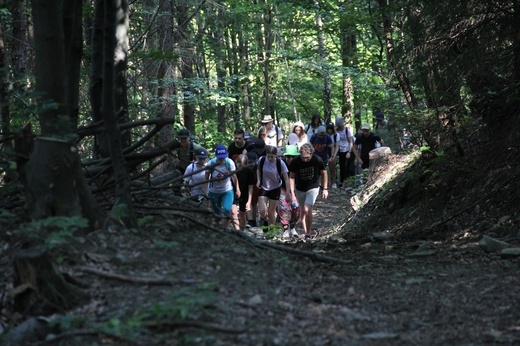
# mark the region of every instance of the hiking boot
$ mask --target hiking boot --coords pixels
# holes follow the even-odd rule
[[[295,228],[292,228],[290,231],[291,236],[298,238],[299,236],[299,235]]]

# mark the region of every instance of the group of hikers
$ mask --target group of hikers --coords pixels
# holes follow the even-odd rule
[[[286,239],[295,237],[307,240],[316,236],[320,232],[313,228],[313,207],[318,196],[327,199],[329,188],[343,187],[354,174],[356,169],[369,168],[369,152],[383,143],[382,139],[370,131],[370,125],[363,123],[359,133],[354,135],[342,117],[337,117],[334,122],[323,124],[319,115],[314,115],[307,126],[297,121],[292,127],[292,132],[285,138],[282,131],[275,123],[269,114],[262,119],[262,123],[256,134],[252,135],[240,128],[234,131],[234,140],[227,146],[222,144],[216,145],[213,156],[204,148],[191,140],[189,131],[183,128],[178,134],[180,146],[177,150],[177,165],[184,178],[185,186],[191,197],[201,201],[207,196],[216,215],[221,218],[221,225],[227,228],[232,221],[234,229],[241,230],[250,227],[261,227],[266,233],[280,228],[276,224],[278,217],[283,229],[282,237]],[[299,235],[295,225],[300,221],[303,234]],[[337,173],[338,159],[340,175],[338,180]]]

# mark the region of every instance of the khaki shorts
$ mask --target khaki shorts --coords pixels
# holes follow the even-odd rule
[[[300,191],[296,189],[295,190],[295,194],[299,204],[302,206],[305,204],[313,206],[314,205],[316,200],[319,193],[320,188],[318,187],[305,191]]]

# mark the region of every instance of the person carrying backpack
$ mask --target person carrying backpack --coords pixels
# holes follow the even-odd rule
[[[236,175],[237,177],[241,193],[240,197],[237,202],[238,206],[238,226],[240,230],[244,230],[246,226],[247,220],[247,212],[251,210],[252,199],[253,195],[253,187],[256,182],[256,177],[255,173],[249,164],[248,156],[244,154],[241,154],[237,157],[236,162],[237,168],[238,170]]]
[[[274,120],[271,115],[265,115],[262,121],[262,125],[258,132],[258,136],[260,139],[260,134],[263,129],[266,135],[263,139],[266,145],[271,145],[277,147],[282,146],[283,134],[282,130],[278,126],[274,124]]]
[[[177,165],[179,172],[183,175],[187,168],[195,159],[194,152],[197,150],[204,149],[203,147],[191,140],[190,136],[190,132],[186,129],[181,129],[178,134],[179,145],[173,150],[177,157]]]
[[[305,128],[305,132],[309,140],[313,135],[318,133],[318,129],[321,124],[322,126],[322,121],[320,115],[316,113],[312,116],[311,121]]]
[[[206,165],[208,169],[206,172],[205,178],[208,183],[208,196],[210,199],[213,210],[217,216],[224,217],[221,224],[224,228],[228,226],[231,215],[231,210],[234,198],[234,191],[237,197],[240,197],[241,193],[237,178],[233,173],[236,169],[235,163],[228,156],[227,148],[221,144],[215,148],[215,158],[210,160]],[[236,189],[232,189],[234,185]]]
[[[353,153],[353,139],[354,137],[349,127],[345,125],[343,117],[337,117],[335,120],[336,126],[336,130],[339,137],[339,149],[338,156],[339,160],[340,172],[339,187],[342,187],[345,182],[347,178],[354,175],[354,161],[355,157]]]
[[[330,175],[330,180],[332,184],[333,189],[337,188],[337,157],[339,149],[339,142],[340,138],[338,133],[337,133],[335,128],[334,123],[330,122],[326,124],[326,130],[327,134],[331,137],[333,143],[333,147],[329,147],[329,157],[328,164]]]
[[[187,168],[184,174],[185,175],[184,179],[185,185],[191,197],[195,199],[196,201],[201,202],[206,194],[205,173],[206,173],[204,169],[208,155],[207,150],[203,148],[195,151],[196,162],[191,163]]]
[[[257,186],[259,190],[258,208],[260,216],[263,222],[262,226],[267,226],[274,225],[276,220],[276,208],[281,194],[282,180],[285,181],[286,186],[289,186],[288,169],[285,163],[278,156],[278,149],[273,146],[266,146],[266,156],[260,158],[257,163]],[[288,201],[292,201],[292,196],[289,190],[285,197]]]
[[[326,134],[326,130],[325,126],[320,126],[318,129],[316,134],[312,136],[309,142],[314,148],[314,154],[320,157],[323,161],[326,166],[329,161],[329,152],[332,152],[334,145],[330,136]]]
[[[361,133],[356,134],[354,144],[354,152],[356,159],[357,163],[364,169],[369,167],[369,152],[377,147],[379,141],[380,146],[384,146],[383,140],[372,132],[370,130],[370,124],[363,124],[361,127]]]

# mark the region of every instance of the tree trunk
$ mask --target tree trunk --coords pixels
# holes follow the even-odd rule
[[[263,70],[264,84],[264,92],[263,96],[265,101],[265,108],[263,114],[260,115],[274,115],[272,107],[271,96],[272,94],[270,81],[271,79],[271,62],[273,43],[273,39],[272,26],[273,22],[272,17],[272,10],[268,2],[264,0],[264,12],[262,18],[263,28],[260,32],[264,35],[259,37],[259,44],[260,54],[259,52],[260,61],[263,65],[262,72]]]
[[[342,12],[340,20],[340,32],[341,52],[342,66],[343,70],[342,75],[342,114],[346,124],[353,124],[353,111],[354,105],[353,82],[349,71],[353,66],[355,48],[356,44],[355,27],[354,23],[351,23],[349,19],[353,7],[349,2],[345,1],[343,4]]]
[[[243,119],[245,124],[244,128],[250,130],[251,130],[251,123],[250,116],[251,118],[250,101],[250,97],[249,78],[245,77],[241,81],[242,108]],[[245,41],[244,43],[243,33],[239,31],[238,36],[238,46],[240,66],[240,71],[243,77],[244,76],[248,76],[249,68],[247,56],[247,45]]]
[[[83,41],[82,30],[82,0],[68,0],[63,2],[63,10],[65,41],[65,49],[67,58],[67,62],[65,78],[67,79],[66,84],[69,86],[79,85],[80,81],[80,70],[82,55],[82,45]],[[71,127],[76,129],[78,125],[79,107],[79,88],[72,88],[66,87],[66,102],[68,106],[67,112],[72,122]]]
[[[173,60],[167,59],[161,59],[157,73],[158,86],[157,93],[157,97],[161,105],[159,112],[159,117],[165,119],[171,118],[175,119],[177,115],[177,109],[171,100],[176,94],[176,83],[167,82],[175,79],[174,67]],[[174,41],[173,32],[171,25],[174,21],[172,0],[161,1],[159,9],[161,15],[158,19],[158,24],[157,22],[159,41],[159,49],[165,52],[173,52],[174,48]],[[159,135],[155,138],[154,143],[157,147],[161,147],[166,143],[173,139],[173,126],[169,124],[161,128]],[[173,158],[160,164],[153,169],[153,175],[158,176],[175,169]],[[160,157],[153,161],[161,160]]]
[[[98,123],[102,121],[101,108],[103,84],[103,40],[105,1],[103,0],[95,0],[94,15],[92,27],[91,57],[89,94],[93,123]],[[105,158],[110,157],[108,140],[106,132],[102,132],[94,136],[94,156]]]
[[[182,78],[182,89],[183,97],[182,101],[183,107],[183,113],[184,125],[193,135],[195,132],[195,118],[194,89],[192,85],[195,78],[195,74],[193,69],[194,51],[190,37],[191,23],[188,11],[189,7],[181,2],[177,7],[177,20],[178,24],[177,35],[177,41],[180,47],[180,71]]]
[[[115,76],[114,55],[115,50],[116,18],[116,8],[115,0],[108,0],[105,2],[104,23],[103,50],[103,83],[101,113],[109,140],[109,145],[110,155],[114,172],[114,177],[116,189],[116,199],[111,216],[112,220],[116,221],[121,225],[125,227],[132,228],[137,227],[137,222],[133,212],[130,191],[129,177],[123,154],[121,140],[121,134],[118,127],[117,118],[115,111],[114,80]]]
[[[14,309],[23,315],[48,315],[58,312],[63,312],[72,308],[82,301],[86,296],[80,290],[66,282],[64,278],[54,264],[45,249],[33,247],[33,248],[22,250],[17,253],[14,260],[14,288],[12,292],[14,299]]]
[[[8,76],[9,69],[6,63],[5,52],[3,23],[0,23],[0,99],[1,127],[0,146],[5,153],[9,161],[17,159],[14,153],[13,141],[11,137],[11,129],[10,125],[11,119],[10,106],[7,98],[9,85],[9,80]],[[18,177],[16,170],[10,164],[5,169],[5,174],[3,178],[4,182],[12,181]]]
[[[116,36],[115,59],[115,109],[118,123],[126,123],[130,121],[128,101],[127,72],[129,42],[128,38],[129,24],[129,11],[128,0],[117,0]],[[121,142],[122,148],[126,148],[130,147],[132,143],[131,132],[129,131],[121,131]]]
[[[320,62],[321,68],[323,72],[323,83],[324,87],[323,90],[323,118],[325,121],[327,123],[331,121],[332,112],[331,99],[331,83],[329,69],[328,64],[326,58],[326,54],[325,41],[323,33],[323,24],[318,2],[315,2],[315,8],[317,9],[316,16],[317,35],[318,41],[318,49],[320,58]]]
[[[219,27],[213,35],[215,54],[215,61],[217,76],[217,88],[219,92],[224,92],[226,87],[225,78],[226,80],[226,67],[225,63],[226,59],[225,55],[223,35],[222,33],[223,29]],[[218,102],[217,107],[217,118],[218,122],[217,127],[218,132],[222,133],[226,133],[226,107],[222,102]],[[218,16],[221,16],[221,11],[219,8],[218,12]]]
[[[390,14],[388,13],[389,9],[388,0],[378,0],[383,20],[383,26],[388,64],[394,71],[401,89],[404,94],[405,98],[410,109],[417,109],[417,102],[411,85],[406,75],[398,65],[397,61],[398,57],[395,57],[393,35],[393,21]]]
[[[7,2],[12,16],[12,38],[10,41],[10,60],[13,78],[13,88],[17,90],[25,90],[26,86],[23,80],[26,73],[28,64],[27,51],[27,43],[28,21],[26,10],[27,5],[25,0],[19,0],[17,1],[11,1]]]

